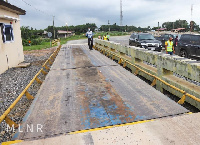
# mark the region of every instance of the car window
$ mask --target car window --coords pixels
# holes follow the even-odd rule
[[[197,37],[193,35],[191,37],[191,44],[196,44],[197,40]]]
[[[197,39],[197,45],[200,45],[200,36],[198,36]]]
[[[181,37],[181,34],[178,34],[178,41]]]
[[[191,38],[191,43],[195,45],[199,45],[200,43],[200,36],[198,36],[192,35]]]
[[[182,35],[180,41],[182,41],[184,43],[190,43],[190,35]]]
[[[156,39],[152,36],[154,35],[148,34],[141,34],[140,36],[139,34],[139,39],[142,40],[153,40]]]
[[[171,38],[172,36],[173,40],[176,36],[177,35],[170,35]]]
[[[164,38],[167,39],[170,37],[168,35],[164,35]]]

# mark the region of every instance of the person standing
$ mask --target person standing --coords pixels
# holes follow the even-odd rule
[[[89,27],[88,30],[86,34],[86,37],[88,37],[88,45],[90,50],[94,50],[92,49],[93,47],[93,34],[91,30],[90,29]]]
[[[178,42],[178,35],[177,35],[174,41],[174,48],[176,51],[176,49]]]
[[[103,40],[108,40],[106,33],[103,37]]]
[[[172,54],[175,53],[174,47],[172,39],[172,37],[169,37],[169,40],[165,42],[165,46],[166,54],[174,55]]]
[[[107,36],[106,34],[107,37],[108,42],[110,37],[110,36],[107,32]]]

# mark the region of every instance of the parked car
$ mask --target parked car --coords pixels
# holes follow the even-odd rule
[[[134,33],[130,36],[129,41],[129,45],[133,46],[140,47],[150,50],[157,51],[161,51],[162,49],[162,43],[154,38],[154,36],[148,33]]]
[[[160,37],[156,37],[154,38],[162,42],[162,45],[165,46],[165,41],[168,41],[170,36],[171,38],[172,36],[173,41],[175,39],[177,35],[178,35],[178,38],[180,38],[180,34],[162,34],[164,35],[158,36]]]
[[[189,58],[193,57],[191,58],[198,58],[199,60],[200,56],[200,35],[198,34],[199,35],[189,34],[183,34],[179,40],[178,43],[177,47],[175,49],[176,54],[177,54],[183,57]]]

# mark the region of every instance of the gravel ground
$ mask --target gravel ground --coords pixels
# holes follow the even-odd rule
[[[46,61],[56,48],[54,47],[55,48],[44,49],[46,50],[26,51],[24,52],[25,56],[25,62],[31,63],[30,67],[24,68],[12,68],[8,70],[4,73],[0,75],[0,114],[1,116],[4,112],[12,103],[19,95],[36,74],[41,68],[45,61]],[[24,95],[21,100],[17,103],[16,107],[9,113],[9,117],[18,124],[21,122],[23,117],[30,106],[30,105],[32,101],[27,99]],[[5,122],[0,123],[0,143],[6,141],[11,140],[12,136],[14,132],[12,131],[8,131],[7,133],[7,126]],[[28,90],[31,95],[35,96],[40,87],[40,85],[35,82],[33,84]],[[46,79],[45,78],[42,74],[38,77],[42,80]]]

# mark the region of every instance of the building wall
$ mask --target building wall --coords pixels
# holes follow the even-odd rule
[[[23,47],[22,44],[21,34],[20,25],[20,21],[11,20],[7,20],[0,18],[0,23],[10,24],[10,22],[12,22],[14,38],[14,42],[9,42],[3,43],[2,37],[2,33],[0,29],[0,74],[4,72],[9,68],[15,67],[16,66],[20,63],[24,61]],[[5,15],[17,18],[19,18],[19,16],[17,14],[7,11],[0,9],[0,13],[1,15]]]

